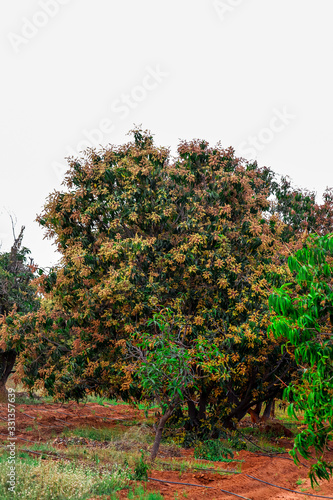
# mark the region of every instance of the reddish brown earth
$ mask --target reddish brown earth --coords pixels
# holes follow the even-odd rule
[[[267,485],[247,476],[249,475],[280,486],[294,490],[306,489],[306,493],[314,495],[323,495],[333,499],[333,482],[322,482],[320,488],[311,491],[310,482],[307,478],[308,468],[304,466],[296,466],[287,454],[275,456],[265,456],[245,451],[241,451],[236,458],[244,461],[241,465],[241,474],[231,472],[236,470],[239,462],[230,463],[212,462],[193,459],[193,450],[182,450],[180,457],[173,457],[174,462],[185,460],[193,462],[193,471],[184,473],[173,471],[159,471],[153,470],[149,472],[150,477],[161,480],[164,482],[151,481],[142,484],[149,491],[159,491],[165,499],[170,500],[186,498],[190,500],[213,499],[234,499],[239,498],[221,491],[222,489],[252,500],[271,500],[317,498],[313,496],[307,496],[290,492]],[[123,427],[127,430],[126,421],[137,420],[144,420],[143,411],[132,409],[126,405],[104,406],[92,403],[83,404],[69,403],[64,405],[56,404],[16,405],[16,430],[17,443],[22,443],[22,447],[28,447],[30,442],[44,442],[53,438],[67,427],[72,428],[86,426],[92,426],[97,428]],[[5,442],[7,435],[7,405],[0,404],[0,441]],[[280,446],[290,450],[292,444],[292,439],[286,437],[278,441]],[[194,470],[195,466],[199,468],[204,464],[218,472],[211,471]],[[127,499],[128,490],[124,490],[119,493],[119,499]],[[172,484],[164,481],[194,484],[198,486],[188,486],[180,484]],[[333,452],[328,452],[326,459],[333,462]],[[296,484],[300,479],[304,480],[301,485]],[[133,489],[137,486],[138,482],[133,482]],[[205,488],[199,486],[210,486]]]
[[[44,441],[57,434],[62,433],[65,428],[73,428],[86,426],[101,427],[107,428],[117,426],[122,422],[142,419],[143,415],[142,411],[133,409],[126,405],[111,405],[103,406],[96,403],[76,404],[75,402],[66,404],[40,404],[30,405],[22,404],[16,405],[15,434],[18,441],[30,440],[35,441]],[[0,403],[0,422],[7,422],[7,405]],[[5,425],[0,425],[0,437],[3,441],[7,435],[7,430]]]
[[[299,468],[295,466],[293,462],[279,457],[266,457],[243,451],[239,454],[238,459],[244,459],[241,470],[241,474],[222,475],[217,473],[201,471],[181,474],[173,472],[152,471],[151,477],[167,480],[209,486],[214,489],[208,489],[163,483],[161,484],[151,480],[147,487],[148,491],[159,490],[165,499],[174,500],[176,490],[179,498],[185,498],[184,491],[188,499],[197,500],[206,498],[211,500],[218,499],[234,499],[238,497],[221,491],[221,489],[237,494],[252,500],[297,499],[312,498],[301,494],[295,494],[260,482],[245,475],[249,475],[276,485],[298,491],[305,488],[307,493],[330,496],[328,497],[333,498],[333,480],[329,483],[322,483],[321,487],[313,491],[310,487],[310,482],[307,478],[307,469],[303,467]],[[210,463],[216,469],[235,470],[237,463],[221,464]],[[306,479],[300,486],[295,483],[300,479]],[[126,499],[126,493],[122,492],[121,498]],[[333,460],[333,452],[330,459]],[[196,464],[201,461],[196,460]]]

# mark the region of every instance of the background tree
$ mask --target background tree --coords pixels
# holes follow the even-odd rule
[[[282,236],[286,242],[290,241],[297,234],[301,231],[305,231],[309,234],[313,233],[323,235],[327,234],[333,231],[333,188],[327,188],[323,195],[323,203],[319,204],[316,200],[316,193],[306,189],[295,188],[288,177],[282,176],[278,183],[274,174],[271,177],[271,190],[272,200],[270,212],[278,214],[279,218],[285,225]]]
[[[27,248],[22,247],[22,243],[24,231],[23,225],[17,238],[13,230],[14,242],[10,252],[4,252],[0,254],[0,317],[4,317],[12,310],[21,315],[37,309],[39,302],[36,296],[36,292],[31,286],[31,282],[34,277],[34,273],[36,269],[31,258],[28,264],[28,256],[30,252]],[[0,400],[6,400],[6,383],[15,363],[16,353],[14,349],[0,351]]]
[[[333,471],[333,465],[324,461],[324,453],[329,447],[329,442],[333,440],[333,335],[332,331],[333,313],[333,234],[320,237],[316,235],[311,236],[301,249],[288,259],[289,269],[295,274],[297,285],[285,284],[269,297],[270,305],[275,315],[272,321],[271,329],[276,337],[285,339],[288,350],[292,350],[302,375],[298,380],[286,389],[285,394],[291,403],[288,409],[289,413],[296,416],[298,412],[303,411],[306,428],[297,435],[291,454],[297,463],[299,454],[308,459],[311,455],[310,448],[314,448],[317,461],[310,469],[311,484],[318,479],[329,479]]]

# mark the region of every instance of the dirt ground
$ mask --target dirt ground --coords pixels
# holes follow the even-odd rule
[[[226,463],[195,460],[192,449],[188,450],[182,449],[180,457],[173,459],[181,461],[186,460],[193,462],[193,470],[203,465],[211,467],[211,471],[198,470],[194,472],[162,471],[150,470],[149,477],[160,480],[142,483],[147,491],[159,491],[164,499],[171,500],[186,498],[190,500],[213,499],[226,499],[245,498],[253,500],[268,500],[318,498],[322,496],[333,499],[333,482],[322,482],[320,487],[312,491],[307,477],[309,464],[297,467],[287,454],[270,456],[242,451],[236,456],[237,460],[244,460],[241,465],[241,473],[237,473],[239,462]],[[43,443],[63,432],[66,427],[73,429],[77,427],[88,426],[100,428],[120,427],[124,421],[124,429],[128,430],[126,422],[145,419],[142,411],[133,409],[125,405],[100,405],[95,403],[79,404],[74,403],[62,404],[44,404],[17,404],[15,436],[22,447],[27,447],[32,443]],[[0,404],[0,442],[5,443],[7,435],[7,405]],[[307,490],[300,495],[260,482],[258,479],[292,490]],[[292,439],[284,437],[278,444],[288,450],[292,448]],[[128,490],[124,490],[119,493],[119,499],[127,499]],[[327,460],[333,462],[333,451],[327,454]],[[193,486],[171,483],[188,483]],[[139,484],[133,481],[133,489]],[[226,493],[231,491],[234,495]]]
[[[139,420],[143,418],[143,412],[133,409],[126,405],[109,405],[103,406],[95,403],[78,404],[74,402],[66,404],[21,404],[17,405],[15,425],[15,435],[18,441],[37,441],[44,442],[57,435],[62,433],[66,427],[70,429],[86,426],[91,426],[100,428],[105,427],[113,427],[124,421]],[[7,422],[7,406],[0,403],[0,422]],[[6,426],[0,426],[0,438],[3,439],[6,435]]]

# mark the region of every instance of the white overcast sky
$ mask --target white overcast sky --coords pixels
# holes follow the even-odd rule
[[[1,3],[0,12],[1,39],[1,105],[0,112],[1,134],[0,229],[1,251],[7,251],[13,242],[9,213],[17,217],[17,234],[22,224],[26,226],[24,245],[31,249],[35,261],[44,268],[56,263],[58,258],[51,243],[43,238],[43,229],[34,221],[49,193],[60,188],[66,163],[64,158],[94,144],[120,144],[130,139],[125,135],[136,123],[151,130],[158,145],[170,146],[174,153],[180,139],[206,138],[212,145],[220,140],[224,147],[233,146],[238,154],[248,159],[256,158],[260,166],[269,166],[277,173],[290,176],[295,185],[317,191],[319,198],[327,186],[333,186],[332,138],[333,134],[332,102],[333,76],[332,66],[333,32],[332,26],[333,0],[176,0],[16,0]]]

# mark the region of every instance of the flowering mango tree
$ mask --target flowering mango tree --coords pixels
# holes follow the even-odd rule
[[[213,148],[203,139],[179,143],[177,158],[170,158],[169,149],[155,146],[150,132],[134,129],[132,142],[118,147],[112,146],[99,150],[88,150],[83,158],[70,158],[64,189],[50,195],[38,220],[61,253],[60,264],[37,279],[39,293],[44,299],[38,312],[31,312],[22,317],[9,312],[1,321],[1,345],[18,353],[15,376],[31,389],[42,388],[56,399],[85,398],[87,394],[96,393],[134,402],[153,395],[166,408],[181,400],[188,410],[188,424],[195,432],[208,421],[213,433],[218,434],[219,426],[235,427],[253,405],[272,399],[281,393],[283,385],[289,383],[296,369],[293,353],[282,347],[283,340],[267,334],[270,318],[268,300],[273,288],[293,279],[287,264],[288,255],[299,247],[312,227],[316,208],[314,198],[292,190],[289,185],[275,182],[271,170],[237,158],[232,148],[225,149],[219,144]],[[156,322],[156,314],[169,309],[173,314],[168,327],[162,331]],[[155,390],[153,380],[160,380]],[[214,369],[213,353],[217,364]]]

